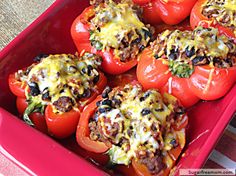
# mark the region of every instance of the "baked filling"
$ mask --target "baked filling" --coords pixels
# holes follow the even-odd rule
[[[152,36],[153,31],[149,25],[145,25],[140,19],[139,17],[141,10],[135,6],[134,6],[132,2],[126,0],[119,3],[116,3],[110,0],[108,0],[103,3],[101,3],[94,8],[94,16],[90,20],[91,27],[90,36],[90,40],[92,45],[98,50],[107,50],[114,49],[114,55],[120,58],[120,61],[125,62],[135,58],[139,53],[141,51],[146,47]]]
[[[208,28],[198,27],[191,31],[183,31],[177,30],[171,31],[167,30],[158,35],[157,39],[151,44],[151,48],[156,59],[161,59],[169,65],[169,68],[172,73],[173,74],[179,77],[190,77],[194,70],[194,66],[201,65],[210,65],[211,67],[226,68],[232,67],[236,65],[236,46],[231,39],[223,35],[220,35],[218,29],[212,28]]]
[[[183,148],[185,141],[185,134],[184,129],[177,131],[173,128],[174,125],[182,123],[187,118],[184,114],[184,110],[173,96],[166,94],[163,96],[156,90],[151,90],[143,91],[139,85],[133,85],[129,84],[122,88],[116,88],[112,90],[109,87],[105,89],[102,95],[102,100],[97,102],[97,109],[94,114],[93,118],[91,118],[89,123],[90,133],[90,139],[97,141],[108,142],[112,144],[112,146],[108,152],[111,162],[117,164],[122,164],[129,165],[132,159],[134,159],[138,162],[145,165],[151,174],[157,174],[163,169],[169,167],[170,163],[167,158],[167,152],[174,148],[179,147]]]
[[[95,84],[99,81],[99,73],[98,68],[101,64],[101,58],[93,54],[85,53],[84,56],[78,57],[77,55],[65,54],[49,55],[44,55],[41,57],[37,57],[37,63],[34,63],[25,70],[19,70],[16,74],[16,78],[21,81],[25,81],[29,87],[25,91],[28,103],[28,111],[35,111],[35,108],[42,108],[46,105],[50,104],[53,105],[54,112],[58,113],[62,113],[70,111],[72,109],[78,110],[78,103],[83,104],[80,101],[81,98],[89,98],[91,94],[96,88]],[[26,111],[27,114],[27,108]]]
[[[202,7],[202,13],[205,17],[214,19],[215,21],[221,25],[229,28],[234,31],[234,32],[236,36],[236,1],[234,0],[209,0],[205,2]]]

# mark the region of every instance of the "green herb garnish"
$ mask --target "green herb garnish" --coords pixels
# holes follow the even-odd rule
[[[177,61],[169,60],[169,68],[172,74],[177,76],[181,78],[186,78],[190,77],[194,70],[194,67],[192,65],[185,63],[184,63]]]

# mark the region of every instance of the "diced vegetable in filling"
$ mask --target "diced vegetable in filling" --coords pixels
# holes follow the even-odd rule
[[[159,59],[168,60],[169,70],[175,75],[179,77],[190,77],[194,70],[194,66],[201,65],[210,65],[211,67],[226,68],[232,67],[236,65],[236,46],[231,39],[223,35],[219,35],[218,29],[212,28],[208,28],[198,27],[193,31],[183,31],[177,30],[171,31],[167,30],[162,33],[158,35],[157,39],[151,44],[151,46],[154,52],[154,58]]]
[[[146,47],[152,36],[153,30],[149,25],[146,25],[140,21],[139,16],[141,12],[138,8],[134,6],[132,2],[124,1],[120,3],[116,3],[110,0],[108,0],[100,4],[95,7],[95,13],[94,17],[90,21],[91,25],[90,38],[91,44],[98,50],[107,50],[114,49],[114,55],[120,58],[122,62],[128,61],[136,57],[138,53]]]
[[[167,162],[165,161],[166,153],[177,146],[183,147],[185,142],[183,142],[185,137],[184,128],[179,131],[174,130],[173,126],[185,120],[184,111],[173,96],[166,94],[162,97],[160,93],[156,90],[152,90],[142,91],[142,88],[138,85],[127,84],[124,88],[116,88],[112,90],[109,87],[105,89],[102,95],[103,99],[97,103],[97,109],[89,124],[90,132],[90,138],[95,141],[110,142],[112,145],[108,152],[112,163],[121,164],[129,165],[132,159],[133,159],[140,163],[145,165],[152,174],[156,174],[168,166]]]

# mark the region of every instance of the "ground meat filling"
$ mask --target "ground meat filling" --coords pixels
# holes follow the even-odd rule
[[[162,158],[161,153],[162,152],[158,151],[157,150],[155,154],[149,152],[143,151],[138,153],[142,153],[143,154],[138,154],[137,157],[140,162],[141,163],[147,166],[148,169],[150,173],[154,175],[158,173],[166,167],[164,163],[163,162],[163,156]]]
[[[90,0],[90,5],[94,5],[95,7],[102,3],[104,3],[105,0]]]
[[[207,65],[214,66],[220,68],[227,68],[232,67],[236,65],[236,46],[231,39],[223,35],[219,35],[218,29],[213,28],[208,28],[198,27],[193,31],[183,31],[177,30],[171,31],[167,30],[162,33],[158,35],[157,39],[151,44],[151,48],[154,52],[154,57],[157,59],[167,59],[171,73],[179,77],[188,77],[192,74],[194,70],[194,66],[201,65]]]
[[[108,50],[113,49],[115,56],[119,57],[121,62],[126,62],[136,57],[147,45],[151,39],[154,32],[154,29],[149,25],[144,25],[140,20],[141,13],[141,9],[131,3],[133,2],[124,1],[117,3],[110,0],[106,0],[103,4],[94,3],[96,4],[94,15],[90,22],[91,26],[90,33],[90,40],[92,45],[98,50]]]
[[[121,164],[129,165],[132,159],[134,159],[147,167],[151,174],[157,174],[168,166],[164,163],[164,158],[168,151],[180,145],[176,132],[173,127],[176,123],[180,123],[184,113],[183,107],[179,106],[177,101],[173,96],[167,95],[163,97],[161,95],[157,90],[149,90],[144,92],[139,85],[132,85],[128,84],[123,88],[116,88],[112,90],[107,86],[102,95],[102,100],[97,102],[97,109],[94,115],[90,120],[89,124],[90,134],[90,139],[107,143],[112,145],[108,152],[112,163]]]
[[[73,102],[71,98],[69,97],[63,96],[61,97],[57,100],[58,101],[53,102],[53,104],[58,111],[63,112],[67,112],[71,110],[73,106]]]
[[[78,102],[83,103],[79,101],[82,98],[86,98],[90,97],[92,92],[96,90],[95,85],[99,80],[99,73],[98,68],[101,64],[101,57],[86,52],[83,56],[79,57],[76,55],[65,54],[55,55],[40,55],[35,58],[36,63],[35,63],[30,66],[25,70],[21,70],[16,73],[16,78],[27,83],[28,85],[29,91],[26,91],[27,98],[28,104],[41,104],[42,106],[50,104],[53,105],[54,112],[58,113],[62,113],[70,111],[72,109],[78,109]]]
[[[208,18],[212,18],[213,19],[218,23],[223,26],[227,27],[233,30],[235,33],[236,35],[236,4],[235,0],[208,0],[202,7],[202,14]]]

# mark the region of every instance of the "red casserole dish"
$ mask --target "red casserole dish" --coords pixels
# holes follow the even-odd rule
[[[90,2],[83,0],[57,0],[52,6],[17,37],[5,48],[0,52],[0,146],[0,153],[31,175],[105,175],[106,173],[83,158],[87,157],[86,152],[81,149],[71,146],[71,141],[56,141],[32,128],[16,117],[15,96],[11,94],[7,83],[7,79],[9,74],[32,63],[35,56],[41,53],[51,54],[62,53],[75,53],[76,49],[72,41],[70,34],[70,28],[73,21]],[[189,124],[187,132],[187,142],[183,152],[182,156],[177,163],[176,175],[179,170],[184,168],[193,169],[201,168],[232,116],[236,108],[236,84],[225,97],[216,101],[206,102],[200,102],[189,110]]]

